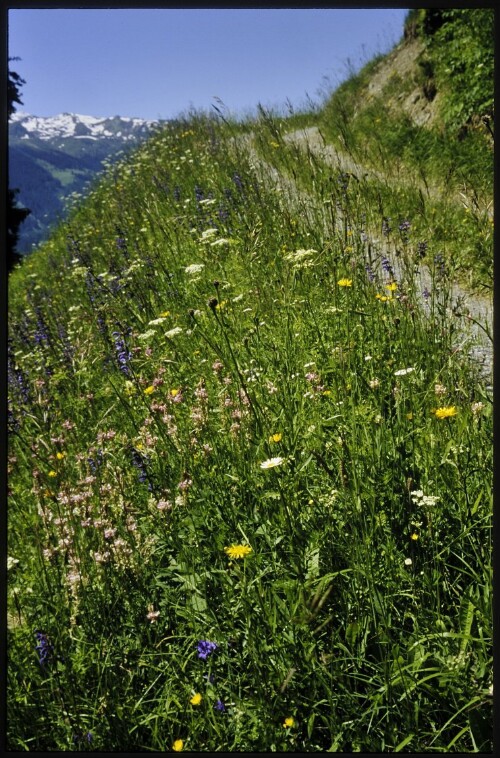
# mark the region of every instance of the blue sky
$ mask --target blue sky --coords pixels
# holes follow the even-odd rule
[[[234,116],[249,114],[259,102],[266,107],[282,107],[288,98],[295,109],[305,105],[308,96],[317,103],[328,81],[335,86],[346,77],[348,59],[357,68],[376,54],[386,52],[401,39],[406,10],[393,8],[363,9],[214,9],[41,9],[9,9],[9,55],[22,58],[10,65],[27,81],[22,90],[23,105],[19,109],[38,116],[49,116],[64,112],[98,116],[131,116],[149,119],[172,118],[194,107],[209,110],[217,95]]]

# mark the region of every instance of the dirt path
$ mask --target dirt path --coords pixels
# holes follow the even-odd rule
[[[456,350],[468,350],[470,356],[478,363],[486,389],[491,394],[493,390],[493,305],[492,298],[471,293],[457,283],[452,283],[451,294],[447,308],[448,317],[457,322],[455,345]],[[253,146],[251,135],[247,135],[244,140],[253,164],[268,184],[271,179],[276,191],[281,194],[312,222],[319,223],[325,218],[319,214],[317,204],[307,193],[299,189],[294,181],[280,172],[261,158]],[[340,171],[350,172],[360,177],[376,177],[387,182],[387,177],[380,173],[364,167],[347,155],[339,153],[332,145],[326,145],[316,126],[286,134],[285,139],[305,149],[307,148]],[[401,260],[397,257],[385,238],[380,239],[376,235],[368,233],[370,243],[376,257],[380,259],[384,257],[388,258],[397,279],[401,279],[403,274],[403,265]],[[421,264],[415,276],[415,288],[423,292],[432,288],[432,277],[428,268]],[[430,305],[422,297],[422,306],[425,313],[430,311]]]
[[[448,308],[449,315],[460,320],[461,325],[457,348],[470,336],[475,343],[470,350],[470,355],[481,365],[481,374],[486,384],[488,391],[492,392],[493,352],[493,303],[492,298],[471,293],[454,281],[451,290],[451,302]],[[318,128],[310,127],[289,133],[285,136],[285,140],[309,149],[331,165],[337,167],[339,171],[348,171],[360,177],[375,177],[387,182],[386,177],[379,172],[366,168],[347,155],[340,153],[332,145],[326,144]],[[390,259],[397,276],[401,273],[401,266],[383,240],[372,238],[372,242]],[[422,265],[419,272],[421,290],[430,290],[432,279],[429,269]]]

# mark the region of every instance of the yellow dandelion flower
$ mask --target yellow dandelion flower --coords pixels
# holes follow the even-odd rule
[[[386,289],[387,289],[392,292],[396,290],[397,288],[397,283],[395,282],[391,282],[390,284],[386,285]]]
[[[252,548],[247,545],[234,545],[229,546],[224,549],[227,555],[232,559],[243,559],[252,552]]]
[[[447,418],[455,416],[458,412],[456,406],[447,406],[438,408],[434,411],[436,418],[440,419]]]
[[[282,434],[280,433],[275,433],[269,437],[269,442],[273,442],[277,443],[281,441],[282,437]]]
[[[227,303],[227,301],[225,300],[223,300],[215,306],[217,308],[215,309],[219,311],[223,309]]]
[[[56,455],[57,460],[63,460],[66,455],[66,453],[62,452],[57,452]]]
[[[53,478],[57,476],[57,472],[53,470],[52,470],[48,472],[48,476]]]
[[[351,287],[352,285],[352,281],[351,279],[343,278],[337,282],[338,286],[343,287]]]
[[[169,311],[165,311],[161,313],[160,312],[159,317],[164,318],[169,316],[170,314],[170,312]]]
[[[172,397],[176,397],[179,393],[180,390],[175,388],[170,390],[170,394]]]
[[[179,752],[183,750],[183,746],[184,744],[182,739],[178,739],[174,741],[172,748],[174,751]]]
[[[151,394],[155,391],[155,387],[151,385],[144,389],[144,394],[149,395]]]
[[[197,706],[201,703],[202,699],[202,695],[200,693],[196,693],[190,700],[190,703],[195,706]]]
[[[289,717],[285,718],[283,725],[285,728],[289,728],[293,727],[295,722],[293,717]]]
[[[413,541],[417,541],[419,539],[419,535],[415,532],[410,535],[410,539]]]

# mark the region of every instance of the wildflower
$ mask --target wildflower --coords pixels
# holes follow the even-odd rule
[[[458,412],[455,406],[447,406],[438,408],[434,411],[436,418],[440,419],[447,418],[455,416]]]
[[[149,323],[148,321],[148,326],[155,326],[163,324],[165,321],[165,317],[159,317],[159,318],[152,320]]]
[[[382,269],[392,277],[394,276],[394,272],[389,260],[387,257],[383,257],[381,261]]]
[[[48,476],[52,478],[57,476],[57,472],[53,470],[52,470],[48,472]]]
[[[223,367],[223,365],[221,361],[220,360],[216,360],[212,365],[212,369],[215,374],[219,374]]]
[[[397,283],[393,281],[390,284],[386,285],[386,289],[387,289],[392,292],[396,290],[397,288]]]
[[[115,349],[120,370],[127,376],[130,374],[129,362],[131,358],[131,354],[126,347],[125,342],[121,335],[117,330],[112,333],[115,345]]]
[[[300,249],[285,255],[285,259],[293,262],[298,263],[304,261],[304,259],[310,258],[311,254],[312,255],[318,252],[313,249]]]
[[[201,241],[205,241],[217,234],[217,229],[214,228],[210,228],[201,233],[203,234],[201,236]]]
[[[178,487],[179,490],[184,491],[188,490],[191,486],[192,485],[192,481],[187,475],[183,480],[179,482]]]
[[[63,460],[66,455],[66,453],[62,452],[57,452],[56,455],[57,460]]]
[[[180,392],[182,390],[178,389],[174,389],[176,388],[172,389],[171,388],[170,393],[171,397],[175,398]]]
[[[183,746],[184,744],[182,739],[178,739],[174,741],[172,748],[174,751],[179,752],[183,750]]]
[[[295,722],[293,717],[289,717],[285,718],[283,725],[285,728],[289,728],[293,727]]]
[[[149,611],[147,614],[147,618],[150,622],[151,623],[155,623],[157,619],[160,614],[160,611],[155,611],[153,610],[153,606],[150,605],[148,609]]]
[[[170,330],[165,333],[165,337],[171,339],[176,336],[182,333],[183,331],[181,327],[174,327],[174,328]]]
[[[53,647],[50,643],[46,634],[36,630],[35,635],[38,643],[35,648],[39,655],[39,662],[42,666],[49,660],[51,655],[53,651]]]
[[[192,264],[186,267],[185,268],[185,273],[189,274],[189,275],[198,273],[204,268],[204,264]]]
[[[366,265],[365,263],[365,268],[369,281],[372,282],[375,280],[375,275],[371,266],[367,263]]]
[[[198,658],[203,659],[201,660],[206,660],[209,655],[217,649],[217,644],[213,642],[206,640],[200,640],[197,645]]]
[[[417,541],[419,539],[419,535],[417,533],[413,532],[410,536],[410,539],[413,541]]]
[[[471,406],[472,413],[476,416],[480,413],[484,407],[484,403],[480,402],[473,403]]]
[[[443,384],[436,383],[434,386],[434,391],[437,397],[438,396],[442,396],[442,395],[446,394],[446,388]]]
[[[400,369],[394,372],[395,377],[396,376],[404,376],[414,371],[416,367],[407,367],[409,368]]]
[[[352,285],[352,281],[351,279],[343,278],[337,282],[338,286],[343,287],[351,287]]]
[[[220,712],[224,712],[226,710],[225,705],[222,700],[218,699],[214,705],[214,708]]]
[[[8,570],[12,568],[19,563],[19,559],[15,558],[11,556],[8,556],[7,559],[7,568]]]
[[[412,564],[412,560],[411,558],[407,558],[404,560],[404,564],[407,566],[413,565]]]
[[[422,241],[424,242],[419,242],[417,246],[417,253],[422,259],[425,255],[427,250],[428,244],[426,241]]]
[[[371,389],[375,389],[379,387],[380,385],[380,380],[377,378],[375,378],[369,381],[369,385]]]
[[[165,311],[161,313],[160,312],[160,317],[163,318],[169,317],[170,313],[169,311]]]
[[[155,389],[155,387],[151,385],[144,389],[144,394],[149,395],[153,393]]]
[[[277,456],[279,457],[274,457],[266,460],[260,463],[260,467],[263,469],[269,469],[280,465],[284,462],[284,458]]]
[[[105,551],[104,553],[96,552],[93,553],[93,557],[95,562],[98,563],[105,563],[110,559],[111,555],[109,551]]]
[[[269,437],[269,442],[273,442],[277,443],[281,441],[282,437],[282,435],[281,433],[277,433],[272,435]]]
[[[243,559],[252,552],[252,548],[247,545],[234,545],[224,548],[227,555],[232,559]]]
[[[428,506],[432,507],[433,506],[438,502],[439,498],[438,496],[430,496],[432,495],[426,496],[424,495],[421,500],[420,504],[418,505]]]
[[[195,706],[199,705],[200,704],[202,700],[202,696],[200,693],[196,693],[190,700],[190,703]]]

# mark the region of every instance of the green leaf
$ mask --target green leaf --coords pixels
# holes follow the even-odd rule
[[[360,630],[360,626],[358,621],[352,621],[347,627],[345,635],[346,640],[351,647],[354,647],[357,638]]]
[[[415,734],[411,733],[394,748],[394,752],[399,752],[413,739],[414,735]]]
[[[206,599],[197,594],[193,594],[190,599],[190,603],[194,610],[201,612],[206,611],[207,607]]]

